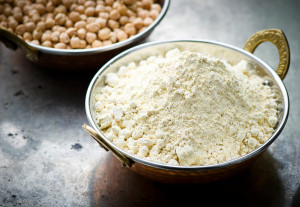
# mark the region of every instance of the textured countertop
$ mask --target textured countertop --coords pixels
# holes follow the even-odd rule
[[[84,206],[186,206],[193,203],[205,206],[210,205],[253,206],[300,206],[300,105],[300,68],[300,43],[299,39],[300,25],[300,1],[260,0],[244,1],[238,0],[212,0],[208,1],[192,0],[173,0],[165,18],[146,41],[173,39],[183,39],[194,38],[216,40],[242,48],[247,39],[257,31],[270,28],[278,28],[284,31],[290,44],[291,54],[290,70],[284,81],[288,91],[291,103],[289,119],[282,133],[266,152],[247,170],[227,180],[214,183],[191,185],[169,185],[152,182],[123,167],[111,154],[106,152],[82,130],[81,125],[87,122],[84,106],[85,93],[94,73],[76,74],[52,72],[35,66],[28,62],[20,50],[12,51],[6,48],[0,42],[0,206],[65,206],[69,207]],[[279,62],[276,47],[266,42],[258,48],[255,54],[275,68]]]

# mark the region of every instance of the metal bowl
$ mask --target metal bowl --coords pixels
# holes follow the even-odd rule
[[[97,48],[85,49],[60,49],[50,48],[29,43],[26,42],[14,34],[5,29],[0,26],[0,40],[8,47],[15,50],[18,47],[22,48],[25,53],[27,58],[31,61],[42,67],[53,69],[76,71],[86,70],[93,69],[99,69],[99,67],[105,63],[110,59],[121,52],[135,45],[142,43],[151,33],[154,29],[161,21],[164,17],[169,8],[170,0],[160,0],[157,2],[161,5],[162,9],[159,15],[151,25],[141,32],[126,40],[107,46]]]
[[[96,74],[89,85],[85,102],[85,108],[88,119],[92,127],[90,127],[84,124],[83,127],[103,148],[110,151],[127,167],[144,176],[157,181],[178,183],[183,182],[207,182],[226,178],[236,173],[246,167],[267,149],[270,145],[280,134],[284,127],[288,117],[289,107],[289,100],[287,91],[282,81],[288,71],[289,63],[289,47],[286,39],[281,30],[272,29],[258,32],[253,35],[246,43],[244,50],[230,45],[219,42],[203,40],[181,40],[154,42],[139,45],[120,54],[104,65]],[[236,64],[242,60],[249,61],[256,65],[259,75],[263,77],[273,89],[278,91],[280,95],[279,121],[273,134],[267,141],[258,148],[246,155],[233,160],[218,164],[203,166],[172,166],[165,164],[160,164],[142,159],[119,148],[109,141],[101,131],[95,120],[95,111],[93,107],[93,99],[91,98],[94,94],[96,88],[104,85],[104,79],[106,74],[112,72],[116,72],[120,66],[125,65],[131,62],[137,62],[153,55],[164,55],[169,49],[179,48],[181,51],[186,50],[199,52],[212,55],[221,59],[225,59],[232,64]],[[280,56],[280,61],[276,72],[266,63],[251,53],[262,41],[270,41],[277,46]]]

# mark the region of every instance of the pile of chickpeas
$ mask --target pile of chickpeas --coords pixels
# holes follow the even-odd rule
[[[0,0],[0,26],[4,27],[26,41],[38,45],[60,49],[80,49],[93,48],[110,45],[125,40],[142,31],[151,24],[158,16],[161,10],[161,6],[151,0]]]

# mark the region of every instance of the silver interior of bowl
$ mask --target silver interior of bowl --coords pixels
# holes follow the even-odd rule
[[[278,96],[279,102],[279,120],[274,133],[270,139],[257,149],[242,157],[226,162],[212,165],[202,166],[172,166],[153,162],[139,158],[122,150],[110,142],[112,146],[134,161],[154,167],[172,170],[204,170],[220,168],[233,165],[244,161],[262,152],[276,139],[282,130],[287,120],[289,108],[289,101],[286,89],[282,81],[272,68],[263,61],[252,54],[241,49],[223,43],[203,40],[175,40],[173,41],[167,41],[147,43],[130,49],[120,54],[111,60],[98,71],[92,80],[89,86],[86,97],[86,112],[90,123],[96,131],[104,137],[105,137],[96,123],[94,105],[92,97],[97,91],[98,88],[104,86],[105,74],[112,72],[117,72],[120,66],[126,65],[131,62],[138,62],[150,56],[157,55],[163,55],[168,51],[172,49],[177,48],[182,51],[186,50],[198,52],[216,57],[222,59],[227,60],[230,64],[234,65],[243,60],[250,62],[256,66],[259,75],[265,79],[267,83],[271,85],[274,90],[278,91],[279,97]]]

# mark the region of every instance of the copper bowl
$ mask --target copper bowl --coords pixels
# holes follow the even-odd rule
[[[137,34],[130,38],[120,42],[115,43],[111,45],[97,48],[83,49],[62,49],[50,48],[29,43],[24,41],[14,34],[10,32],[6,29],[0,26],[0,40],[8,47],[15,50],[19,47],[25,52],[27,58],[39,66],[52,69],[71,71],[96,70],[112,58],[123,51],[131,47],[141,43],[149,36],[154,29],[159,24],[166,14],[169,8],[170,0],[160,0],[157,2],[161,5],[162,9],[159,15],[152,24],[140,33]]]
[[[282,31],[275,29],[271,29],[258,32],[251,36],[243,49],[219,42],[203,40],[180,40],[153,42],[140,45],[126,51],[120,54],[105,64],[96,74],[92,80],[88,88],[85,101],[85,108],[88,119],[92,127],[83,124],[83,128],[105,149],[112,152],[123,164],[123,165],[144,176],[151,179],[162,182],[176,183],[187,182],[206,182],[218,180],[226,178],[240,171],[246,167],[265,151],[275,139],[279,136],[285,125],[288,117],[289,109],[289,100],[287,91],[282,81],[287,73],[289,65],[289,58],[290,56],[288,43]],[[232,64],[236,64],[242,60],[250,61],[257,66],[258,74],[262,76],[280,95],[279,120],[273,135],[263,144],[258,148],[248,154],[233,160],[218,164],[203,166],[173,166],[165,164],[160,164],[142,159],[119,148],[109,141],[101,131],[95,120],[92,97],[96,88],[104,85],[104,78],[107,73],[116,72],[120,66],[125,65],[131,62],[137,62],[153,55],[163,55],[169,50],[175,48],[182,50],[196,51],[206,54],[210,54],[221,59],[226,59]],[[266,63],[251,53],[254,51],[257,45],[265,41],[270,41],[277,46],[280,56],[280,61],[276,72]]]

